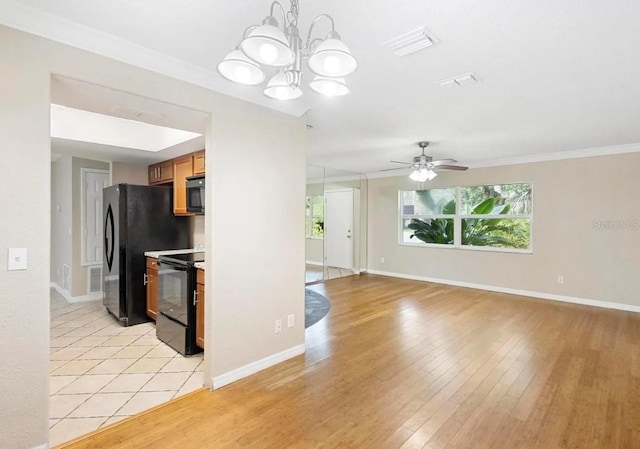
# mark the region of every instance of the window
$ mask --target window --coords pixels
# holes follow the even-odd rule
[[[531,251],[532,188],[530,182],[516,184],[490,185],[399,192],[401,229],[400,243],[422,246],[431,245],[448,245],[461,248],[475,247],[508,249],[514,251]]]
[[[317,238],[322,239],[324,235],[324,197],[321,195],[306,196],[306,221],[305,219],[306,235],[307,238]]]
[[[456,189],[452,188],[412,191],[401,191],[402,207],[402,243],[417,243],[422,242],[426,243],[454,245],[454,216],[456,212]]]

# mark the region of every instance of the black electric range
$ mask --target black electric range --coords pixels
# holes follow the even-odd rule
[[[169,255],[158,256],[158,313],[156,319],[156,337],[184,355],[190,355],[202,351],[196,344],[196,305],[197,299],[195,262],[204,262],[204,252],[197,252]]]

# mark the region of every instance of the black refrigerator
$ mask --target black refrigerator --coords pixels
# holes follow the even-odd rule
[[[103,189],[104,233],[103,278],[104,306],[124,327],[150,321],[146,313],[146,288],[145,284],[146,262],[144,252],[158,250],[191,248],[192,244],[191,237],[191,218],[175,216],[173,212],[173,188],[163,186],[144,186],[125,184],[118,184]]]

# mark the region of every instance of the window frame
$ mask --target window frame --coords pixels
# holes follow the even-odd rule
[[[454,249],[476,251],[511,253],[522,254],[533,254],[534,192],[534,183],[531,181],[521,181],[519,182],[513,182],[493,183],[450,186],[438,186],[431,189],[414,189],[412,191],[421,190],[455,189],[456,207],[456,213],[451,215],[439,214],[430,215],[426,216],[422,215],[403,215],[403,192],[412,190],[398,190],[398,228],[397,237],[399,246],[415,247],[420,248],[431,248]],[[464,245],[461,243],[462,235],[462,219],[494,219],[497,215],[485,214],[461,214],[461,192],[463,188],[492,185],[506,185],[510,184],[529,184],[531,187],[531,214],[506,214],[500,218],[509,219],[529,219],[529,248],[513,248],[484,246]],[[453,244],[428,243],[418,240],[415,242],[407,242],[403,241],[404,220],[414,218],[426,218],[434,219],[453,219],[454,229],[454,240]]]
[[[305,211],[305,239],[324,240],[324,229],[323,232],[323,236],[321,237],[313,236],[313,228],[314,218],[320,218],[324,221],[324,205],[325,203],[324,194],[317,195],[306,195],[305,200],[305,204],[310,198],[310,205],[309,209]],[[323,206],[323,211],[322,215],[313,215],[313,198],[321,198],[321,202]]]

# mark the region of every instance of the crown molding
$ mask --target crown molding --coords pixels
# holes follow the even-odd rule
[[[488,159],[468,164],[470,169],[522,164],[554,161],[611,155],[624,154],[640,152],[640,143],[600,147],[549,153],[545,153],[517,156],[509,158],[504,158]],[[403,168],[398,169],[398,172],[393,173],[388,171],[367,173],[366,177],[370,179],[391,177],[406,176],[411,172],[411,168],[404,169],[407,173],[402,173]]]
[[[499,166],[552,161],[581,158],[640,152],[640,143],[628,144],[590,148],[575,150],[547,153],[518,156],[509,158],[503,158],[489,159],[469,164],[469,168],[475,168]]]
[[[303,101],[284,103],[271,101],[262,95],[255,95],[233,88],[235,86],[222,79],[218,73],[106,33],[12,0],[0,0],[0,24],[54,41],[157,73],[220,93],[297,117],[301,117],[310,107]]]

